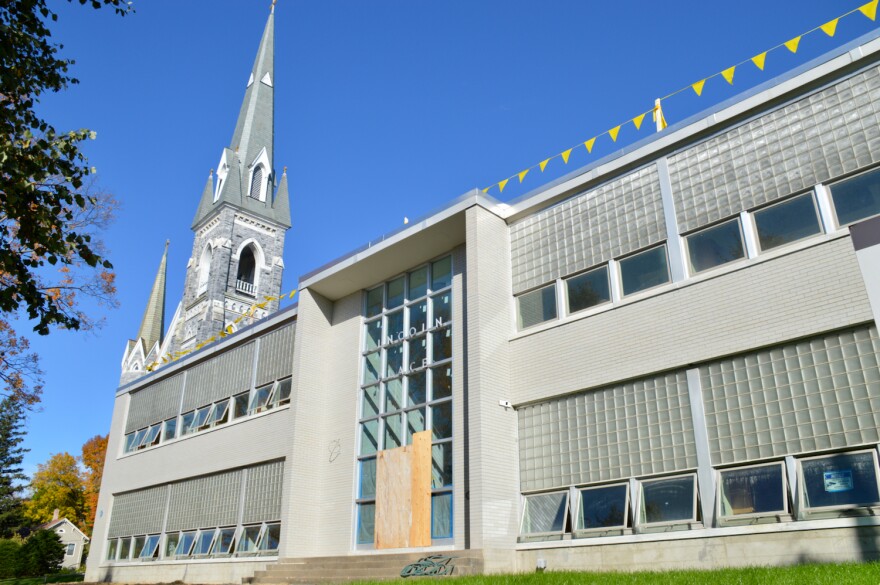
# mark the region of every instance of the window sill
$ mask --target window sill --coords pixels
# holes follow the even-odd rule
[[[279,557],[276,553],[275,555],[269,556],[236,557],[208,558],[194,558],[170,559],[158,559],[148,562],[130,560],[117,562],[109,562],[105,561],[98,565],[102,568],[117,568],[161,565],[164,566],[186,564],[231,563],[240,562],[260,562],[277,561]]]

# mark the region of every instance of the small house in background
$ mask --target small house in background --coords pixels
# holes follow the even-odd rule
[[[82,565],[83,552],[86,545],[91,540],[79,528],[66,518],[59,518],[59,510],[55,509],[53,519],[49,522],[39,526],[39,529],[51,530],[57,534],[65,548],[65,553],[61,568],[70,569],[77,569]]]

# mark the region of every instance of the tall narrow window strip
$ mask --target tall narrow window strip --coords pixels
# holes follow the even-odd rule
[[[253,199],[260,200],[261,198],[261,192],[263,180],[263,169],[262,165],[258,165],[253,171],[249,194],[249,197]]]

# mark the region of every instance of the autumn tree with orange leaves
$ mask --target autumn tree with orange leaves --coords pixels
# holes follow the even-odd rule
[[[91,536],[97,512],[97,507],[108,441],[108,435],[96,435],[87,441],[82,447],[81,464],[85,467],[84,482],[85,501],[86,513],[84,531],[87,535]]]

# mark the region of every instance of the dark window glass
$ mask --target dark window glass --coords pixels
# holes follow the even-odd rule
[[[423,296],[427,293],[427,288],[428,268],[426,266],[409,273],[409,299],[416,299]]]
[[[366,317],[372,317],[381,313],[383,306],[383,287],[379,286],[367,292],[366,299]]]
[[[517,316],[519,329],[524,329],[556,318],[557,314],[556,299],[556,289],[555,284],[550,286],[523,294],[517,297]]]
[[[432,400],[435,400],[451,396],[451,367],[447,366],[440,366],[442,367],[432,369]]]
[[[565,527],[565,521],[567,506],[567,492],[557,492],[559,493],[544,494],[526,497],[522,529],[522,534],[532,534],[556,532],[562,532]]]
[[[757,229],[759,243],[762,250],[767,250],[802,239],[811,235],[822,233],[812,193],[809,193],[755,212],[754,217]]]
[[[831,186],[831,193],[837,215],[838,221],[842,226],[880,213],[880,168],[872,171]]]
[[[665,245],[625,258],[619,262],[624,296],[631,294],[669,282],[669,275],[667,262],[666,247]]]
[[[626,526],[627,485],[615,485],[604,487],[581,490],[581,516],[578,529],[588,529]]]
[[[234,407],[233,418],[236,419],[245,416],[247,412],[249,393],[245,392],[237,395],[234,398]],[[186,421],[184,421],[184,429],[186,426]]]
[[[253,285],[255,281],[255,266],[256,264],[254,254],[251,246],[247,246],[241,253],[237,271],[237,280],[244,283]]]
[[[387,308],[393,308],[401,305],[404,301],[404,286],[405,278],[402,276],[387,283],[388,288],[387,299]]]
[[[874,459],[870,452],[850,454],[843,454],[817,459],[805,460],[801,462],[807,507],[814,508],[833,506],[858,505],[874,504],[880,501]]]
[[[445,401],[433,405],[432,410],[432,421],[433,439],[436,440],[452,437],[452,401]]]
[[[438,290],[446,287],[451,284],[451,256],[446,257],[433,263],[432,264],[432,290]]]
[[[410,406],[426,402],[426,371],[423,371],[413,374],[407,377],[407,384],[408,404]]]
[[[451,332],[449,328],[443,328],[445,329],[435,330],[432,334],[432,362],[437,362],[451,357],[452,343]]]
[[[431,537],[434,539],[447,538],[452,538],[452,510],[453,502],[451,493],[432,494],[431,507],[432,511],[431,518]]]
[[[785,511],[784,488],[784,477],[781,465],[773,465],[721,471],[721,516],[732,516],[748,514],[771,513],[781,513]]]
[[[649,523],[683,521],[691,521],[695,519],[695,479],[691,476],[644,482],[642,487],[643,499],[643,507],[642,514],[645,521]]]
[[[570,314],[611,300],[607,267],[602,267],[573,277],[566,280],[568,299],[568,310]]]
[[[253,173],[252,178],[251,189],[250,187],[249,197],[255,199],[259,200],[260,198],[263,171],[262,169],[262,165],[257,166]]]
[[[379,385],[372,385],[363,389],[362,418],[367,418],[375,416],[379,414]]]
[[[382,319],[377,319],[367,323],[365,326],[366,330],[366,350],[369,351],[374,350],[382,344]]]
[[[434,489],[452,485],[453,481],[452,470],[452,442],[445,442],[432,445],[432,474],[431,487]]]
[[[365,503],[358,506],[359,515],[358,521],[357,544],[370,544],[374,542],[375,520],[375,503]]]
[[[409,322],[410,330],[415,329],[418,333],[427,329],[427,301],[424,300],[409,307]]]
[[[693,234],[687,237],[687,243],[690,265],[693,272],[700,272],[745,257],[739,219],[735,219]]]
[[[361,477],[359,498],[369,499],[374,498],[376,493],[376,459],[367,459],[362,461],[361,462]]]

